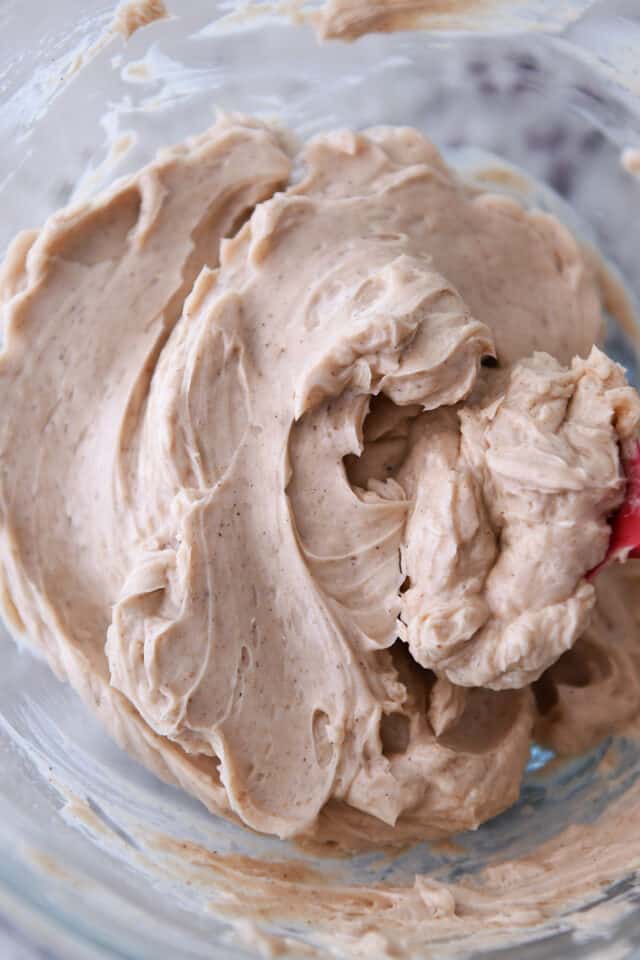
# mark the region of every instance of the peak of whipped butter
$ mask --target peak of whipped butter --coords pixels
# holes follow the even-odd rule
[[[154,163],[81,207],[58,212],[40,229],[16,238],[0,278],[6,345],[0,361],[0,557],[7,615],[78,690],[121,744],[164,779],[181,784],[214,811],[281,837],[310,835],[347,846],[400,842],[475,827],[516,800],[536,710],[531,685],[592,626],[595,592],[584,576],[607,552],[607,518],[625,496],[619,448],[638,428],[640,404],[620,368],[594,347],[603,330],[599,290],[578,244],[553,217],[463,185],[422,135],[405,127],[334,133],[311,140],[302,153],[303,179],[289,186],[292,159],[277,131],[242,116],[222,116],[206,134],[162,152]]]

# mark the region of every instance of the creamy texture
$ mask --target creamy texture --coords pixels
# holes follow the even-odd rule
[[[535,732],[536,739],[562,755],[578,754],[592,747],[613,730],[623,729],[637,717],[640,700],[640,610],[637,605],[639,563],[631,562],[625,565],[606,568],[595,580],[597,603],[587,628],[572,649],[563,654],[534,687],[538,708]]]
[[[606,554],[609,515],[625,496],[619,449],[637,432],[640,404],[619,368],[594,347],[602,328],[600,295],[587,258],[556,219],[459,183],[430,143],[409,128],[323,135],[305,147],[303,180],[286,188],[293,162],[277,132],[242,117],[222,117],[207,134],[162,153],[155,163],[92,202],[54,215],[41,230],[18,236],[6,258],[1,285],[6,343],[0,370],[2,570],[6,611],[95,709],[118,741],[163,778],[181,784],[211,808],[259,830],[351,850],[473,828],[516,800],[535,721],[546,739],[571,749],[580,703],[564,693],[565,651],[607,647],[606,614],[585,576]],[[548,667],[546,698],[530,687]]]
[[[415,422],[417,437],[407,468],[408,480],[405,485],[416,504],[409,520],[404,559],[411,586],[403,598],[403,633],[417,662],[464,686],[521,687],[534,680],[564,652],[587,627],[595,598],[593,587],[584,581],[584,572],[596,566],[611,535],[607,517],[619,503],[625,483],[619,468],[617,437],[630,438],[637,428],[637,402],[626,387],[623,373],[595,348],[587,361],[575,360],[569,370],[540,352],[513,367],[500,398],[452,416],[448,412]]]

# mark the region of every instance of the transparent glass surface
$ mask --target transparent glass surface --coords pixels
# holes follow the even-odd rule
[[[577,3],[576,19],[549,32],[371,35],[351,44],[318,44],[310,28],[269,14],[215,23],[230,8],[207,0],[175,3],[179,17],[154,23],[125,42],[120,36],[101,43],[112,13],[111,3],[66,0],[44,5],[38,0],[4,0],[0,7],[0,251],[18,229],[36,225],[61,204],[79,200],[150,159],[158,147],[206,128],[218,108],[278,119],[301,137],[339,126],[361,127],[382,123],[414,125],[429,135],[465,175],[490,182],[499,157],[531,180],[527,201],[554,210],[617,269],[633,299],[640,299],[640,183],[620,165],[621,148],[640,145],[640,104],[633,52],[640,53],[640,13],[637,3]],[[270,858],[306,858],[290,844],[262,837],[212,817],[195,800],[155,779],[114,745],[68,687],[58,682],[43,662],[3,631],[0,641],[0,909],[12,943],[39,950],[28,957],[227,958],[256,955],[231,937],[228,924],[211,905],[216,893],[204,870],[182,874],[153,859],[153,836],[160,833],[214,850]],[[381,879],[410,883],[417,870],[447,880],[478,872],[486,864],[530,850],[571,823],[588,822],[635,782],[640,771],[640,750],[622,738],[613,750],[609,741],[569,764],[544,766],[549,757],[536,750],[517,806],[459,841],[459,852],[444,853],[421,844],[395,857],[360,856],[348,861],[311,861],[321,870],[359,884]],[[577,938],[561,918],[540,940],[482,954],[534,959],[603,956],[602,940]],[[633,329],[611,322],[607,345],[639,385]],[[640,956],[640,910],[625,914],[608,940],[624,945],[616,956]],[[629,894],[624,882],[604,894],[614,901]],[[601,759],[609,750],[608,774],[603,777]],[[309,933],[291,928],[291,937],[304,939]]]

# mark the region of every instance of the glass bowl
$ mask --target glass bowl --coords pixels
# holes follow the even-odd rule
[[[640,65],[640,17],[636,3],[577,2],[563,18],[554,3],[533,2],[506,21],[501,13],[450,29],[367,35],[353,43],[318,43],[309,26],[267,7],[239,8],[210,0],[175,2],[172,17],[154,22],[127,40],[110,32],[111,3],[64,0],[43,10],[38,0],[0,6],[0,126],[3,148],[0,158],[0,251],[19,228],[35,226],[60,205],[80,200],[152,158],[157,148],[206,128],[217,109],[246,112],[284,124],[301,138],[331,127],[410,123],[427,133],[467,178],[521,195],[526,202],[551,209],[606,258],[634,303],[640,299],[640,183],[621,164],[622,148],[640,146],[640,104],[636,60]],[[288,843],[264,837],[213,817],[193,799],[156,779],[115,747],[70,688],[58,682],[38,656],[3,630],[0,641],[4,666],[0,679],[0,913],[5,918],[0,944],[6,957],[232,958],[265,955],[282,948],[288,956],[300,955],[304,943],[330,949],[314,926],[266,909],[261,922],[231,916],[243,897],[242,883],[220,869],[220,856],[232,867],[235,855],[314,866],[331,884],[410,883],[418,870],[445,881],[476,875],[487,865],[525,854],[572,824],[593,822],[612,801],[631,789],[640,772],[640,751],[631,737],[608,740],[585,756],[561,765],[535,747],[518,805],[451,846],[420,844],[393,857],[368,854],[349,859],[318,859]],[[605,944],[618,950],[611,957],[640,956],[640,908],[635,909],[633,876],[622,876],[594,902],[486,943],[455,944],[463,954],[522,958],[604,957]],[[609,324],[607,347],[640,386],[633,316],[619,311]],[[432,942],[415,956],[445,956],[449,944]],[[608,924],[600,924],[603,903],[617,908]]]

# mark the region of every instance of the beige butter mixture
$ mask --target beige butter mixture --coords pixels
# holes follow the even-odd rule
[[[533,735],[567,754],[584,748],[637,713],[640,661],[634,646],[637,622],[616,569],[599,595],[585,575],[603,559],[609,538],[608,518],[625,496],[621,454],[638,432],[640,402],[619,368],[594,346],[603,330],[600,291],[577,243],[553,217],[462,185],[425,138],[405,127],[334,133],[313,140],[302,152],[303,178],[289,186],[293,160],[276,132],[244,117],[222,117],[208,133],[162,153],[153,164],[90,203],[54,214],[41,230],[19,235],[6,258],[1,281],[5,343],[0,365],[0,548],[5,612],[92,706],[119,742],[164,779],[182,785],[212,809],[258,830],[356,848],[473,828],[515,801]]]

